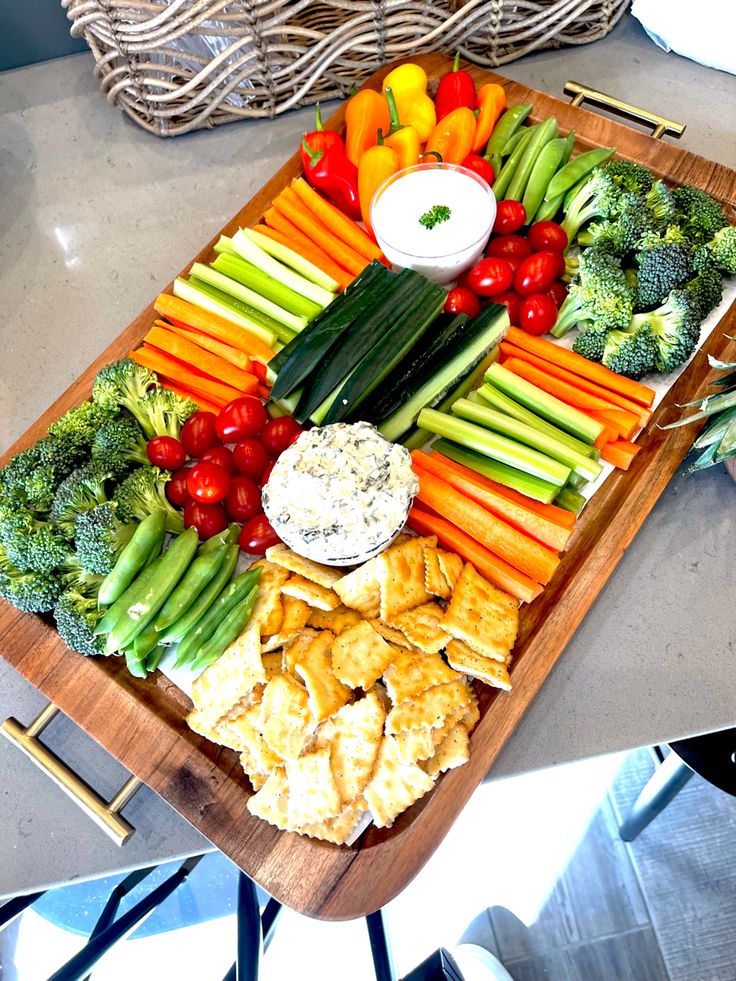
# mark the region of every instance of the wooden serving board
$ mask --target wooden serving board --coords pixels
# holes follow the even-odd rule
[[[144,681],[130,677],[121,658],[86,658],[65,649],[49,618],[20,613],[0,601],[0,655],[137,776],[154,789],[274,897],[305,914],[328,919],[351,919],[378,909],[402,890],[430,857],[497,756],[689,448],[694,434],[691,427],[662,432],[656,425],[672,405],[692,400],[703,392],[710,372],[702,352],[681,376],[638,441],[642,448],[629,472],[612,474],[586,508],[555,577],[539,599],[523,609],[512,674],[514,689],[509,695],[479,685],[482,718],[472,735],[470,763],[442,776],[435,790],[402,815],[390,830],[368,829],[353,847],[340,847],[281,832],[250,815],[245,806],[251,791],[234,752],[213,745],[190,731],[183,720],[190,707],[189,698],[158,672]],[[577,152],[599,146],[616,146],[620,156],[638,161],[672,182],[697,184],[722,202],[734,221],[736,171],[481,69],[469,69],[478,84],[495,80],[506,88],[508,104],[531,102],[533,122],[554,115],[563,133],[575,128]],[[156,315],[149,305],[8,452],[0,463],[41,437],[54,419],[89,396],[94,375],[101,366],[127,354],[143,337]],[[209,262],[216,238],[257,222],[275,195],[302,170],[297,153],[195,258]],[[702,350],[721,357],[729,344],[723,334],[736,331],[736,303],[706,341]],[[438,54],[417,58],[432,80],[449,71],[451,60]],[[345,112],[342,106],[326,125],[341,129]],[[388,66],[371,77],[366,87],[379,88]]]

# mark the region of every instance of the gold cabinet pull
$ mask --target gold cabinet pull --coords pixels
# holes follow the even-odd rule
[[[573,81],[567,81],[564,87],[564,92],[573,96],[571,100],[572,105],[579,106],[586,100],[634,120],[653,127],[652,137],[657,139],[661,138],[667,133],[679,138],[685,130],[685,125],[625,102],[615,97]]]
[[[7,718],[0,727],[0,732],[19,748],[71,798],[77,803],[80,807],[117,845],[122,846],[129,840],[135,830],[119,813],[143,783],[132,775],[110,801],[106,801],[85,781],[39,740],[39,736],[59,712],[59,708],[50,702],[27,727],[23,727],[15,718]]]

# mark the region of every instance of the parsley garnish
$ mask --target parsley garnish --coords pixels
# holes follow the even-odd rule
[[[419,219],[419,223],[429,230],[434,228],[438,224],[448,220],[451,215],[451,209],[445,205],[433,205],[430,209],[423,214]]]

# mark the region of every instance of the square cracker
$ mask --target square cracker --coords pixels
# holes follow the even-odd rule
[[[371,691],[363,698],[342,708],[321,726],[318,732],[318,743],[330,746],[332,771],[343,802],[355,801],[363,792],[374,770],[379,747],[383,737],[383,730],[386,714],[375,691]]]
[[[300,754],[305,744],[311,736],[316,724],[309,709],[307,692],[299,683],[287,675],[281,674],[270,681],[266,687],[261,705],[262,717],[262,734],[267,744],[274,753],[283,759],[294,758]]]
[[[350,609],[342,604],[333,610],[325,611],[315,608],[310,608],[310,614],[307,622],[309,626],[318,629],[326,629],[338,636],[354,625],[361,622],[363,618],[359,611]]]
[[[250,759],[247,751],[243,751],[240,756],[240,762],[243,769],[250,782],[255,793],[262,788],[270,774],[258,771],[253,765]]]
[[[340,604],[340,600],[336,593],[330,588],[326,588],[299,575],[293,575],[281,586],[281,591],[284,596],[291,596],[306,601],[310,606],[326,611],[335,610]]]
[[[213,721],[220,719],[224,715],[257,685],[263,683],[267,680],[261,657],[259,624],[249,624],[245,631],[227,648],[220,658],[211,665],[192,683],[192,698],[195,708]]]
[[[422,764],[428,775],[435,779],[443,772],[464,764],[469,761],[469,738],[468,733],[464,726],[458,722],[450,730],[445,737],[439,744],[434,755]]]
[[[287,545],[281,543],[266,549],[266,556],[267,560],[311,581],[329,589],[345,574],[342,570],[315,562],[298,554],[290,549]]]
[[[432,536],[425,538],[414,537],[397,546],[388,549],[377,557],[377,576],[380,588],[380,619],[388,623],[398,614],[426,602],[432,598],[425,588],[424,573],[425,569],[424,554],[425,548],[436,546],[436,537]]]
[[[366,618],[373,619],[378,617],[380,608],[380,588],[377,576],[378,560],[374,557],[339,580],[333,587],[335,592],[345,606],[359,611]]]
[[[454,668],[489,685],[506,690],[511,690],[512,686],[509,674],[505,663],[479,654],[462,641],[452,639],[447,646],[446,653],[448,661]]]
[[[439,567],[449,588],[451,594],[463,569],[463,559],[455,553],[439,549],[437,554]]]
[[[365,798],[377,828],[390,827],[398,815],[412,805],[433,787],[433,781],[421,767],[414,763],[406,764],[399,760],[395,739],[386,736],[382,741],[374,774],[365,791]]]
[[[387,641],[410,650],[412,646],[402,631],[385,623],[379,619],[372,619],[368,621],[376,632],[382,636]]]
[[[470,563],[466,563],[454,589],[440,626],[455,638],[464,641],[475,651],[488,657],[504,662],[514,644],[518,630],[518,609],[516,601],[506,593],[498,589],[482,577]]]
[[[324,746],[313,749],[297,758],[286,762],[286,773],[288,784],[288,796],[287,813],[290,824],[297,828],[306,824],[319,822],[338,815],[342,808],[342,800],[330,766],[330,746]]]
[[[290,641],[304,628],[309,619],[311,608],[304,600],[286,595],[283,599],[283,619],[278,633],[264,639],[261,649],[262,653],[274,651]]]
[[[239,739],[228,734],[221,734],[216,727],[216,721],[211,720],[204,714],[195,708],[187,715],[186,720],[188,725],[192,730],[206,739],[216,744],[226,746],[241,752],[242,747]]]
[[[332,643],[331,652],[332,669],[339,680],[351,688],[362,688],[366,691],[382,675],[394,656],[395,651],[373,628],[367,621],[364,620],[346,631]]]
[[[327,841],[337,844],[344,844],[352,834],[366,811],[366,802],[362,799],[346,805],[338,815],[320,822],[303,825],[298,829],[300,834]]]
[[[288,815],[288,783],[284,766],[279,766],[274,769],[257,792],[248,799],[247,806],[250,813],[274,825],[281,830],[291,830]]]
[[[438,731],[428,728],[406,730],[397,734],[395,738],[398,758],[401,763],[416,763],[428,759],[434,755],[436,747],[433,734]]]
[[[461,675],[447,666],[438,654],[427,655],[419,652],[415,653],[396,651],[392,662],[384,671],[384,683],[394,705],[410,700],[422,692],[435,686],[461,680]]]
[[[321,632],[310,628],[303,628],[293,639],[284,645],[281,655],[282,672],[296,678],[296,664],[303,659],[306,651],[311,643]]]
[[[304,649],[302,656],[294,665],[295,672],[303,681],[307,690],[310,711],[315,720],[323,721],[352,699],[352,690],[338,680],[333,670],[329,652],[335,637],[330,631],[320,631]]]
[[[452,589],[443,573],[439,563],[439,549],[427,547],[424,552],[425,570],[425,589],[431,594],[444,599],[449,599]]]
[[[414,697],[395,706],[387,716],[385,731],[389,736],[405,730],[427,727],[434,729],[440,727],[448,716],[465,707],[470,702],[471,694],[462,681],[453,681],[429,688]]]
[[[401,631],[409,643],[426,653],[436,653],[443,649],[451,638],[439,625],[445,613],[436,602],[429,602],[397,615],[391,620],[390,625]]]
[[[259,623],[262,637],[275,635],[280,630],[283,618],[283,605],[281,593],[281,587],[288,579],[290,575],[289,571],[270,562],[265,559],[260,559],[250,567],[262,569],[258,584],[258,592],[250,623]]]
[[[260,705],[246,710],[239,716],[219,725],[218,730],[226,733],[239,740],[242,747],[242,752],[248,755],[251,767],[256,771],[267,774],[276,766],[282,762],[281,757],[271,749],[261,733],[262,721],[262,711]]]

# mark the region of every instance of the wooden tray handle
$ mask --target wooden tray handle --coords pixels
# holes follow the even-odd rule
[[[686,125],[666,118],[641,108],[634,106],[615,97],[573,81],[567,81],[564,87],[564,92],[573,96],[571,100],[572,105],[579,106],[586,100],[609,110],[616,114],[653,127],[652,138],[659,139],[668,133],[679,138],[686,129]]]
[[[14,718],[7,718],[0,727],[0,732],[19,748],[77,804],[117,845],[123,846],[136,831],[119,813],[143,783],[137,777],[131,776],[110,802],[106,801],[37,738],[60,711],[53,703],[49,703],[29,726],[24,727]]]

